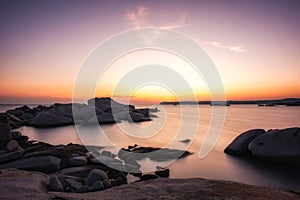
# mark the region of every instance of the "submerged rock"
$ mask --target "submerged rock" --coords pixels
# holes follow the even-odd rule
[[[252,130],[251,130],[244,132],[234,139],[231,144],[228,145],[224,151],[226,153],[233,155],[241,155],[246,153],[250,151],[248,151],[248,146],[252,140],[261,135],[266,133],[266,131],[262,129],[254,129]]]
[[[184,143],[188,143],[192,140],[188,139],[184,139],[186,140],[181,140],[180,142]]]
[[[146,175],[142,175],[140,178],[141,181],[144,181],[153,179],[157,179],[159,177],[153,174],[144,174]]]
[[[160,177],[164,178],[168,178],[170,175],[170,170],[168,169],[160,169],[162,170],[155,171],[155,174]]]

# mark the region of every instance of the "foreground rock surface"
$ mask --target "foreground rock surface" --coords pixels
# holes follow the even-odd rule
[[[104,199],[119,199],[117,200],[128,199],[215,199],[219,200],[227,199],[225,200],[234,199],[253,199],[267,200],[276,199],[295,200],[300,198],[300,197],[294,194],[285,191],[264,187],[253,186],[227,181],[217,181],[198,178],[192,179],[156,179],[143,182],[134,183],[111,188],[100,192],[95,192],[80,194],[50,192],[57,198],[76,200],[83,199],[89,200]]]
[[[15,169],[2,169],[0,175],[0,199],[7,200],[19,199],[22,200],[41,199],[41,200],[45,199],[50,199],[48,192],[49,191],[47,187],[48,183],[48,176],[45,174],[37,172],[31,172],[23,171]]]
[[[160,179],[150,180],[143,182],[133,183],[111,188],[101,191],[85,193],[75,193],[53,192],[49,192],[48,185],[49,180],[47,175],[39,172],[31,172],[13,169],[5,169],[0,171],[0,199],[7,200],[11,200],[18,199],[22,200],[31,199],[64,199],[75,200],[83,199],[87,200],[106,199],[127,199],[209,199],[218,199],[216,200],[231,199],[247,199],[276,200],[280,199],[291,200],[295,200],[300,198],[300,196],[286,191],[271,188],[247,185],[234,182],[210,180],[198,178],[188,179]]]

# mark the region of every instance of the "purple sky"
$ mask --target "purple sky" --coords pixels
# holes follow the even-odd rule
[[[26,0],[28,1],[2,0],[0,4],[0,70],[0,103],[51,102],[71,99],[74,81],[82,63],[92,49],[107,38],[126,30],[148,26],[154,26],[172,29],[182,32],[195,40],[205,49],[216,65],[223,80],[228,98],[234,99],[300,97],[300,62],[299,58],[300,50],[300,1],[294,0],[270,1],[226,1],[222,0],[204,1],[116,1],[112,0],[92,1],[54,1]]]

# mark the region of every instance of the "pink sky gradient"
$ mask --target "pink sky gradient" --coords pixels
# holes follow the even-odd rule
[[[71,101],[73,86],[82,63],[92,49],[107,38],[111,36],[130,29],[151,26],[177,30],[192,38],[202,46],[214,62],[222,78],[228,99],[236,100],[241,99],[264,99],[294,97],[300,97],[300,61],[299,57],[300,49],[300,2],[296,0],[268,1],[191,1],[117,1],[113,0],[91,1],[17,1],[0,1],[0,23],[1,27],[0,38],[0,103],[49,103],[57,101]],[[110,91],[105,90],[105,93],[98,94],[105,96],[110,95]],[[141,99],[150,99],[151,94],[141,97]],[[210,97],[205,95],[198,100],[205,100]]]

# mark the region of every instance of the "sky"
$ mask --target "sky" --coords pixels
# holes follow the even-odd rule
[[[187,1],[166,0],[162,1],[146,0],[142,1],[126,0],[122,1],[110,0],[88,1],[66,0],[62,1],[54,0],[25,0],[1,0],[0,5],[0,103],[38,103],[71,102],[75,83],[84,62],[93,50],[101,43],[114,35],[127,31],[147,27],[157,27],[167,30],[173,30],[182,33],[191,38],[201,46],[214,63],[223,83],[227,99],[232,100],[263,99],[275,99],[291,97],[300,97],[300,37],[300,0],[283,0],[279,1],[265,0],[241,1],[237,0]],[[205,80],[194,75],[188,63],[169,53],[159,51],[141,50],[116,59],[100,80],[94,96],[110,96],[114,98],[130,97],[133,102],[157,103],[161,101],[180,100],[190,100],[191,95],[184,88],[176,95],[164,85],[154,84],[136,86],[134,91],[127,91],[125,85],[119,90],[114,90],[117,83],[134,67],[151,64],[161,64],[177,71],[190,84],[198,100],[208,100],[213,92],[205,87]],[[77,101],[84,101],[93,96],[82,95]]]

